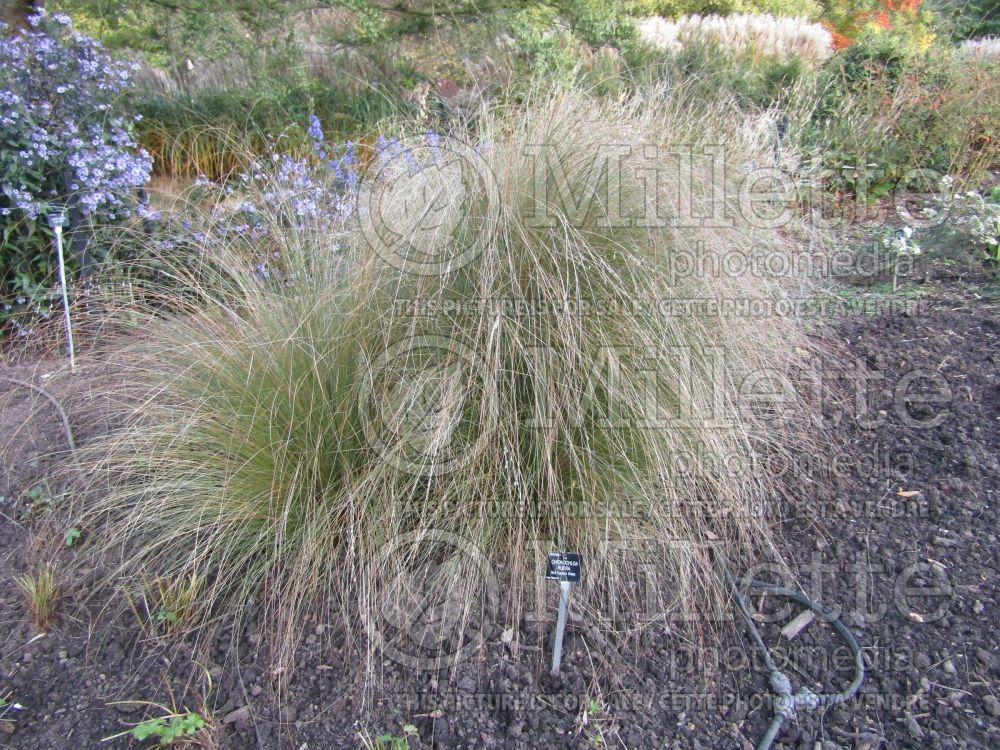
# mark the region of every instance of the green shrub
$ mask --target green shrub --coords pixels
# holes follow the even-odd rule
[[[929,0],[925,3],[935,14],[937,23],[953,36],[962,39],[971,39],[992,36],[1000,36],[1000,8],[994,0],[967,0],[961,4],[960,12],[956,12],[955,6],[946,0]]]
[[[620,46],[627,44],[634,38],[636,33],[634,21],[628,13],[631,9],[628,3],[617,0],[610,2],[606,0],[563,0],[557,4],[578,36],[590,45],[599,46],[605,45]]]
[[[986,60],[962,60],[950,50],[935,48],[921,54],[905,49],[888,37],[878,36],[831,59],[817,90],[806,88],[798,102],[808,113],[798,120],[795,136],[807,149],[814,149],[827,167],[829,186],[867,201],[892,191],[908,175],[922,169],[958,177],[963,183],[976,184],[1000,158],[1000,146],[995,135],[1000,124],[1000,80],[997,63]],[[937,179],[905,185],[907,189],[933,189]]]
[[[906,69],[914,60],[915,52],[906,45],[905,40],[889,33],[872,33],[864,35],[844,50],[830,63],[830,67],[836,70],[846,90],[855,91],[867,85],[874,79],[884,81],[891,85],[897,83]]]
[[[835,116],[846,97],[866,95],[874,88],[880,94],[894,92],[905,72],[915,64],[918,54],[899,37],[886,33],[870,33],[861,36],[855,43],[833,56],[826,64],[820,82],[819,97],[815,107],[815,118],[820,119]]]

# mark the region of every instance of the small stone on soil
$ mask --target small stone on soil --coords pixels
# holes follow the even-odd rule
[[[244,706],[230,712],[223,717],[223,724],[244,723],[250,719],[250,710],[249,706]]]
[[[983,703],[986,713],[993,717],[1000,717],[1000,701],[995,697],[991,695],[987,695],[983,700]]]

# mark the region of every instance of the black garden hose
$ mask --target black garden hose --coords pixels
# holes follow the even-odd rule
[[[731,572],[723,563],[722,568],[740,611],[770,673],[771,688],[776,695],[774,702],[774,717],[765,734],[758,745],[756,750],[769,750],[777,737],[785,721],[794,718],[798,709],[812,710],[822,707],[831,707],[845,702],[856,694],[863,682],[865,673],[861,647],[853,634],[839,618],[826,611],[822,606],[799,592],[777,585],[757,580],[749,580],[749,586],[794,601],[808,608],[824,621],[828,622],[848,645],[854,658],[855,676],[849,686],[840,692],[817,694],[805,687],[793,694],[791,680],[778,669],[752,618],[744,599]]]

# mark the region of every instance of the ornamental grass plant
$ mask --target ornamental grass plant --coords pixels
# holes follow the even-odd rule
[[[773,56],[785,61],[796,58],[809,65],[819,65],[832,55],[833,50],[831,33],[821,24],[810,22],[807,18],[776,17],[769,14],[737,14],[727,16],[711,15],[686,15],[674,21],[655,16],[644,18],[637,23],[638,34],[647,43],[664,52],[679,52],[689,45],[715,44],[734,54],[749,53],[757,57]]]
[[[149,393],[130,413],[125,428],[91,450],[95,468],[80,491],[92,551],[111,563],[105,585],[127,588],[142,580],[202,582],[184,620],[200,633],[260,612],[276,661],[287,666],[306,627],[340,624],[372,676],[389,659],[409,668],[436,668],[468,656],[485,641],[523,638],[532,615],[549,616],[541,572],[547,550],[582,552],[586,571],[573,603],[613,652],[619,637],[648,625],[718,613],[727,602],[712,555],[722,554],[734,564],[774,553],[769,513],[782,480],[764,468],[771,456],[790,461],[812,441],[811,405],[792,388],[808,347],[792,318],[746,313],[745,299],[766,307],[782,297],[779,281],[763,273],[725,271],[721,259],[794,252],[780,227],[750,217],[738,197],[749,169],[771,163],[773,126],[723,104],[691,112],[676,93],[661,88],[636,98],[597,100],[574,94],[536,94],[520,106],[482,110],[471,127],[442,135],[400,128],[395,144],[365,159],[356,180],[330,180],[339,218],[349,183],[357,211],[331,225],[290,222],[296,191],[266,190],[254,196],[273,262],[267,275],[246,260],[246,240],[228,232],[204,250],[201,268],[175,272],[190,283],[187,295],[147,314],[130,310],[127,375]]]

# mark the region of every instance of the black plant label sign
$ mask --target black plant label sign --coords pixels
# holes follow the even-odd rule
[[[582,564],[582,557],[579,553],[557,552],[548,553],[545,579],[550,580],[577,583],[581,580]]]

